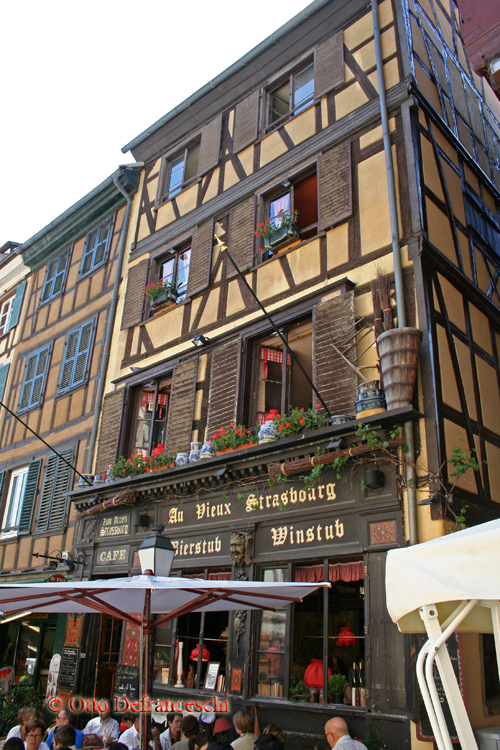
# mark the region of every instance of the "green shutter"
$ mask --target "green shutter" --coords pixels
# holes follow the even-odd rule
[[[2,498],[4,483],[5,479],[6,471],[0,471],[0,500],[1,502]]]
[[[67,500],[66,493],[68,492],[72,470],[58,455],[48,455],[39,512],[36,527],[36,531],[41,531],[62,528],[65,523]],[[72,465],[74,456],[74,448],[60,452],[63,457]]]
[[[20,411],[36,406],[41,402],[50,358],[51,344],[36,353],[29,356],[27,362],[19,407]]]
[[[16,291],[15,297],[12,305],[11,312],[9,320],[8,329],[9,331],[18,325],[23,300],[26,286],[27,283],[26,280],[17,286]]]
[[[7,379],[9,370],[9,363],[0,366],[0,401],[3,401],[4,393]]]
[[[66,344],[64,358],[61,368],[61,373],[58,391],[59,393],[82,384],[85,380],[92,341],[92,336],[94,325],[94,319],[69,334]]]
[[[42,460],[38,459],[29,464],[28,472],[19,522],[19,532],[29,532],[31,528],[31,524],[36,497]]]

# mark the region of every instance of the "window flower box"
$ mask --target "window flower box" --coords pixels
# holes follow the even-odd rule
[[[157,308],[167,303],[175,303],[177,300],[177,292],[173,289],[163,289],[155,298],[152,302],[153,308]]]
[[[264,238],[264,250],[275,250],[280,248],[299,238],[300,231],[296,224],[292,224],[287,226],[282,226],[273,231],[269,236]]]

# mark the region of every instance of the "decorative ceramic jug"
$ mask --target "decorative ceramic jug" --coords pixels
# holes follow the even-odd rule
[[[181,466],[188,463],[188,453],[183,451],[184,452],[178,452],[176,456],[175,462],[176,466]]]
[[[201,449],[200,454],[201,459],[208,459],[213,457],[217,454],[211,444],[211,440],[209,438],[203,445]]]
[[[193,463],[200,460],[200,454],[202,443],[200,442],[191,442],[191,448],[188,459],[188,463]]]

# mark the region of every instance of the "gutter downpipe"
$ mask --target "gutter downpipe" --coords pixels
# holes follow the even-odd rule
[[[122,172],[118,172],[112,180],[118,190],[123,194],[127,202],[127,207],[122,230],[116,273],[111,302],[105,344],[101,366],[101,372],[96,397],[94,417],[86,461],[85,474],[91,474],[98,429],[100,421],[101,410],[113,333],[119,294],[118,294],[121,281],[122,269],[131,211],[134,194],[129,195],[118,180]]]
[[[392,242],[398,327],[406,327],[406,315],[400,243],[394,171],[393,166],[383,67],[383,63],[377,0],[371,0],[373,21],[380,108],[383,133],[383,140],[386,163]],[[418,525],[415,487],[416,483],[415,469],[407,464],[406,469],[406,477],[408,500],[409,541],[411,546],[418,543]],[[404,424],[404,430],[408,451],[407,455],[410,464],[414,464],[415,460],[414,435],[412,421]]]

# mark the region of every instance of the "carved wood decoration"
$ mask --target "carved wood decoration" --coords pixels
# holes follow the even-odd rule
[[[222,114],[220,114],[202,128],[198,170],[199,174],[203,174],[210,169],[216,166],[219,162],[219,158],[221,134]]]
[[[214,350],[212,358],[207,425],[207,436],[210,438],[214,432],[222,427],[227,427],[231,422],[236,421],[237,417],[241,349],[241,343],[239,337],[229,343]]]
[[[315,56],[315,97],[321,97],[334,88],[344,83],[344,55],[343,32],[339,31],[327,39],[316,47]]]
[[[105,395],[103,401],[101,422],[98,443],[96,461],[96,473],[101,473],[105,471],[108,465],[114,463],[117,457],[117,450],[118,438],[120,431],[124,390],[122,389]]]
[[[316,305],[313,312],[313,377],[316,385],[332,414],[346,415],[355,414],[354,404],[357,397],[357,375],[352,369],[332,347],[332,341],[338,346],[355,335],[354,298],[353,292],[348,292]],[[346,355],[350,361],[354,361],[356,354],[354,345]]]
[[[189,450],[191,440],[194,403],[198,365],[198,357],[179,363],[174,370],[167,429],[166,451],[172,454],[182,449]]]
[[[351,165],[351,143],[346,141],[321,154],[319,160],[319,204],[320,226],[325,228],[337,223],[348,217],[352,214],[352,188]]]
[[[254,141],[257,137],[258,114],[259,102],[259,92],[257,89],[236,105],[235,112],[234,137],[233,140],[233,153],[236,153]]]
[[[210,219],[194,229],[192,240],[191,257],[190,268],[187,291],[188,296],[191,296],[207,287],[210,280],[210,271],[212,250],[213,234],[213,220]]]
[[[237,205],[232,209],[230,216],[229,235],[229,243],[228,247],[232,257],[241,271],[244,271],[253,265],[254,253],[254,231],[255,201],[253,195]],[[227,271],[227,277],[231,278],[235,276],[236,272],[230,262],[228,262]]]
[[[127,287],[123,311],[121,328],[122,330],[138,324],[142,321],[143,313],[145,288],[147,279],[149,260],[143,260],[130,268],[128,274]]]

